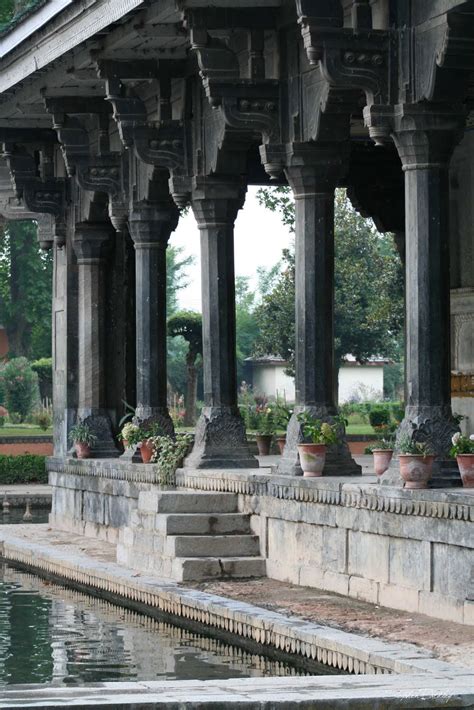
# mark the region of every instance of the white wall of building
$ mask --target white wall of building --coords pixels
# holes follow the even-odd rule
[[[349,365],[341,367],[339,371],[339,403],[344,403],[358,394],[360,399],[382,399],[383,393],[383,365]],[[278,397],[285,399],[289,402],[293,402],[295,398],[295,389],[294,378],[286,376],[284,363],[253,363],[253,389],[256,394],[264,394],[270,399]]]

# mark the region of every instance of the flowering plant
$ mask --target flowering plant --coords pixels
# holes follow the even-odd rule
[[[136,446],[143,438],[141,430],[139,426],[131,422],[127,422],[123,427],[119,434],[119,438],[123,441],[127,442],[128,446]]]
[[[375,450],[392,450],[394,446],[394,444],[393,440],[385,438],[381,438],[383,439],[378,440],[370,447],[372,451]]]
[[[306,412],[301,412],[297,417],[298,421],[302,424],[302,432],[305,439],[308,438],[315,444],[333,445],[338,443],[339,441],[338,429],[341,423],[337,418],[333,424],[316,419]]]
[[[271,407],[265,406],[256,406],[255,417],[256,428],[258,432],[263,435],[273,435],[276,429],[275,416],[273,411]]]
[[[283,404],[277,400],[274,406],[274,418],[277,429],[286,430],[287,427],[293,412],[286,404]]]
[[[452,447],[450,451],[451,456],[454,457],[465,454],[474,454],[474,435],[466,436],[468,435],[462,435],[459,431],[453,435],[452,440]]]

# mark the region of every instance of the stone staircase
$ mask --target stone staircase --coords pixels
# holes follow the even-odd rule
[[[265,559],[260,556],[260,544],[259,537],[251,533],[250,516],[238,512],[237,495],[230,493],[211,493],[192,491],[148,491],[139,493],[138,506],[132,513],[130,526],[120,530],[116,561],[127,566],[181,582],[217,578],[243,578],[264,576],[266,571]]]

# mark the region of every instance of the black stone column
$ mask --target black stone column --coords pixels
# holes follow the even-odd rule
[[[278,470],[281,474],[302,475],[297,446],[303,438],[297,415],[304,411],[323,421],[332,422],[337,414],[336,393],[337,389],[334,353],[334,193],[337,182],[344,173],[346,153],[345,147],[341,144],[325,146],[302,144],[294,147],[289,157],[286,174],[295,198],[295,263],[296,309],[295,375],[296,397],[294,413],[289,423],[285,448]],[[328,449],[324,475],[347,475],[358,474],[362,471],[351,457],[341,426],[341,444]]]
[[[448,169],[452,151],[462,134],[463,112],[456,113],[451,109],[434,111],[419,105],[397,107],[394,138],[405,172],[406,235],[406,388],[407,398],[405,416],[397,436],[397,448],[403,435],[428,443],[437,458],[431,486],[456,485],[461,480],[455,466],[447,460],[452,435],[459,429],[452,418],[451,403],[449,219],[449,192]],[[398,461],[395,461],[383,479],[384,483],[401,483],[398,471]]]
[[[114,231],[111,226],[101,223],[81,223],[76,225],[74,239],[74,248],[76,253],[78,268],[78,329],[79,333],[78,352],[79,387],[78,418],[89,425],[97,440],[92,448],[93,456],[97,458],[115,456],[117,452],[113,436],[110,418],[106,406],[106,390],[105,325],[104,321],[105,307],[103,270],[108,247]]]
[[[163,203],[136,203],[129,219],[130,232],[135,246],[136,258],[136,378],[137,399],[136,418],[141,424],[156,422],[170,435],[174,434],[173,424],[167,407],[167,325],[166,302],[166,250],[171,233],[175,230],[179,217],[179,212],[170,199]]]
[[[198,468],[258,468],[258,460],[249,453],[244,423],[237,407],[234,250],[234,224],[237,214],[243,203],[244,192],[240,183],[215,179],[195,181],[192,204],[201,237],[203,347],[204,387],[205,406],[196,426],[195,444],[192,452],[186,460],[186,466]]]

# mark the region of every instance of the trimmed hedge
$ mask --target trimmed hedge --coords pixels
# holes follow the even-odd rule
[[[48,483],[48,475],[46,470],[45,461],[46,457],[44,456],[29,454],[14,456],[0,455],[0,485],[6,484],[39,483]]]

